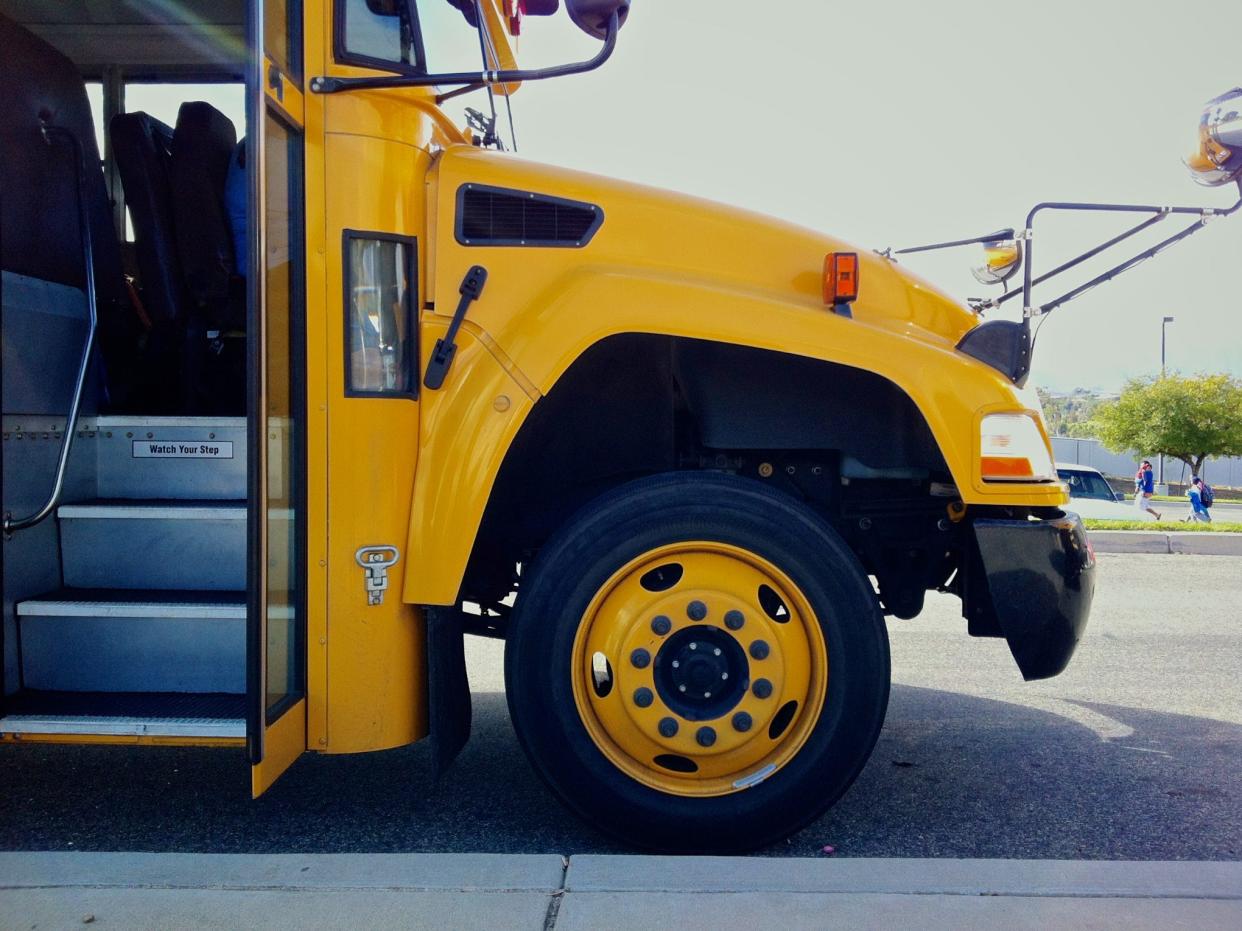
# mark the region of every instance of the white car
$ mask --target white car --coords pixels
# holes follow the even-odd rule
[[[1075,512],[1085,519],[1124,520],[1137,520],[1156,521],[1155,516],[1145,510],[1141,511],[1131,502],[1127,502],[1122,492],[1114,492],[1098,469],[1078,464],[1057,463],[1056,467],[1058,475],[1068,486],[1071,499],[1067,509]]]

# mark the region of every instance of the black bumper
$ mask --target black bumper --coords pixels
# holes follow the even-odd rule
[[[1094,592],[1096,559],[1079,516],[1072,514],[1040,521],[975,519],[974,529],[993,618],[1007,642],[1025,680],[1053,677],[1066,667],[1086,627]]]

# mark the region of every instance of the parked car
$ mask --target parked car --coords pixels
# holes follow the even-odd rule
[[[1131,502],[1127,502],[1123,493],[1114,491],[1099,470],[1084,465],[1058,463],[1056,467],[1058,475],[1068,486],[1071,499],[1067,509],[1077,513],[1085,519],[1134,520],[1154,521],[1155,517],[1147,511],[1139,511]]]

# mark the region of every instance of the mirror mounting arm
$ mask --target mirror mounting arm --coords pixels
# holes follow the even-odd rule
[[[342,77],[318,76],[311,79],[309,86],[313,93],[325,94],[356,90],[453,85],[490,85],[516,83],[560,77],[589,72],[597,69],[610,59],[615,49],[621,21],[615,11],[610,19],[603,46],[593,58],[585,61],[539,69],[523,70],[507,70],[418,75],[396,75],[369,77]]]

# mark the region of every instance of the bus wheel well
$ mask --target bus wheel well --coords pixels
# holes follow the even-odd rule
[[[947,475],[947,469],[922,415],[904,391],[881,375],[839,364],[775,351],[654,334],[623,334],[603,339],[581,354],[533,409],[510,448],[495,481],[462,586],[463,600],[491,606],[513,589],[515,565],[527,561],[564,521],[596,496],[631,479],[674,470],[711,469],[763,476],[773,460],[781,463],[775,482],[829,511],[832,489],[843,474],[910,480]],[[787,479],[803,464],[818,477],[812,484]]]

